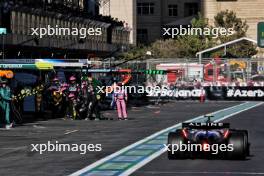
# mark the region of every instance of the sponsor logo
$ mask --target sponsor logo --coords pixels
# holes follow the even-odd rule
[[[188,123],[189,126],[196,126],[201,127],[205,126],[214,127],[222,127],[225,125],[222,123]]]
[[[245,90],[233,89],[229,89],[227,92],[227,97],[264,97],[264,91],[260,90],[261,89],[255,90]]]

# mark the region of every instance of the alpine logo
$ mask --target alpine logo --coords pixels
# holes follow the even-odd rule
[[[208,127],[221,127],[225,125],[222,123],[215,123],[211,122],[213,123],[191,123],[187,124],[190,126],[194,126],[198,127],[196,126],[201,127],[206,126],[206,127],[210,126]]]

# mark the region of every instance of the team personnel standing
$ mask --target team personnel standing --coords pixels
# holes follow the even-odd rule
[[[118,83],[118,85],[114,91],[115,101],[117,106],[118,116],[118,120],[127,120],[127,114],[126,103],[128,99],[127,93],[126,92],[122,87],[122,83]]]
[[[6,125],[6,129],[10,129],[11,128],[13,124],[10,121],[10,103],[12,99],[11,96],[11,90],[9,86],[7,84],[7,80],[1,80],[0,78],[0,108],[2,109],[4,117],[5,117]]]
[[[86,118],[85,112],[87,112],[89,102],[88,99],[88,83],[87,78],[86,76],[82,76],[81,79],[81,97],[80,95],[81,106],[79,110],[80,114],[80,118],[82,118],[82,119]]]
[[[89,100],[87,116],[86,121],[87,119],[94,120],[100,120],[101,118],[101,114],[100,109],[101,111],[100,102],[101,97],[100,94],[98,92],[97,87],[100,83],[96,80],[94,79],[90,76],[88,76],[88,90],[87,88],[88,94],[88,102]],[[94,119],[93,114],[95,114],[95,118]]]
[[[80,85],[76,82],[76,78],[75,76],[71,76],[69,79],[68,94],[68,102],[67,113],[66,117],[73,119],[76,119],[78,115],[76,107],[77,107],[77,104],[80,97],[79,97],[81,92],[80,91]]]
[[[76,84],[76,77],[75,76],[71,76],[69,79],[69,87],[68,88],[69,94],[73,93],[75,97],[75,98],[79,98],[78,95],[79,97],[80,90],[80,86],[77,82]]]
[[[54,77],[50,86],[48,89],[49,90],[50,98],[51,104],[50,102],[52,113],[52,118],[56,118],[56,116],[60,114],[61,115],[65,108],[64,103],[65,103],[64,100],[65,100],[62,89],[61,83],[58,77]]]

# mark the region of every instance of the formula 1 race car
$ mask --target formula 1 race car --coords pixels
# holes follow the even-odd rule
[[[214,116],[209,115],[207,121],[204,123],[197,123],[193,122],[187,123],[182,123],[182,129],[178,129],[174,132],[170,132],[168,135],[168,139],[167,150],[169,159],[182,159],[202,157],[203,158],[211,158],[216,156],[220,158],[227,159],[244,159],[249,156],[250,150],[250,145],[248,141],[248,134],[247,130],[243,130],[231,129],[229,123],[216,123],[209,120]]]

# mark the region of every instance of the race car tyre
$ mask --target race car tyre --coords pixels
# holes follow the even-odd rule
[[[236,131],[238,132],[232,132],[230,136],[228,141],[228,145],[233,145],[233,151],[228,151],[227,155],[228,159],[235,159],[233,160],[240,159],[245,159],[247,155],[247,151],[246,138],[246,134],[242,132]]]
[[[177,132],[173,132],[169,133],[168,138],[168,144],[170,145],[169,148],[168,155],[168,159],[172,160],[175,159],[183,159],[187,158],[187,153],[186,151],[174,150],[173,152],[173,147],[171,146],[175,145],[176,147],[176,145],[180,146],[180,144],[184,144],[185,142],[184,137],[182,135],[180,130],[175,131]]]
[[[244,140],[246,148],[246,155],[249,156],[250,156],[250,144],[248,140],[248,131],[246,130],[239,130],[239,132],[244,133]]]

